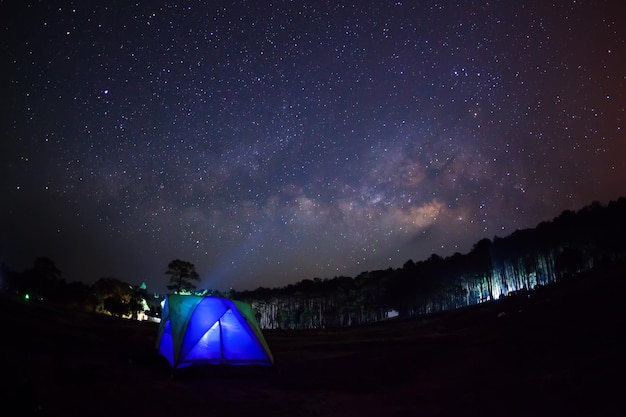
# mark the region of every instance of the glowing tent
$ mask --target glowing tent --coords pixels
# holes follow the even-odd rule
[[[273,365],[273,358],[261,331],[256,322],[251,306],[245,303],[212,296],[205,297],[188,295],[168,295],[163,306],[162,317],[158,333],[157,346],[159,353],[165,357],[173,368],[181,368],[192,365],[203,364],[257,365]]]

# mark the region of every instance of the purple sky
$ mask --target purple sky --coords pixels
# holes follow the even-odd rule
[[[17,271],[29,267],[38,255],[53,258],[66,280],[92,282],[107,275],[132,283],[147,282],[149,290],[165,291],[167,264],[176,257],[194,263],[202,278],[201,287],[214,289],[272,287],[316,277],[354,276],[363,271],[403,266],[404,261],[468,251],[479,238],[506,235],[598,200],[604,204],[626,194],[626,142],[624,132],[626,93],[626,15],[620,2],[491,2],[375,1],[306,1],[142,2],[26,1],[0,4],[2,106],[0,152],[0,260]]]

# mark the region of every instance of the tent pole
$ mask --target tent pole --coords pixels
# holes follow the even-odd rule
[[[223,336],[222,330],[221,317],[218,322],[219,323],[219,327],[220,337],[219,336],[220,342],[220,348],[221,360],[223,364],[225,358],[224,355]]]

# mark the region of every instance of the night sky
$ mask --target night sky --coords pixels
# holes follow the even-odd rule
[[[248,1],[141,1],[17,1],[0,3],[1,104],[0,123],[0,260],[16,271],[28,268],[37,256],[51,257],[67,281],[93,282],[106,275],[136,284],[146,281],[150,291],[165,291],[167,263],[178,258],[194,263],[202,279],[198,287],[215,289],[273,287],[316,277],[324,278],[402,266],[408,259],[421,260],[433,254],[467,253],[478,239],[506,235],[598,200],[604,204],[626,194],[626,18],[621,1],[489,1]]]

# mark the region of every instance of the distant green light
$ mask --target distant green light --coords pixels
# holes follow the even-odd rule
[[[29,300],[30,298],[29,294],[25,294],[24,298],[25,300]]]

